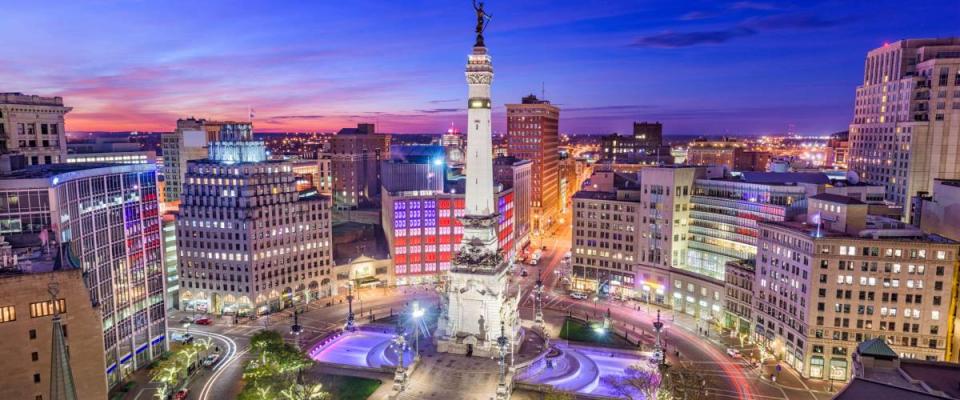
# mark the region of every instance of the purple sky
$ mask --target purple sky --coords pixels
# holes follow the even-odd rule
[[[256,110],[255,127],[260,131],[330,131],[364,121],[376,122],[382,132],[440,132],[452,123],[462,126],[466,93],[463,69],[473,38],[474,13],[468,0],[398,1],[140,1],[118,0],[42,2],[16,0],[4,3],[0,53],[0,90],[62,96],[74,109],[68,116],[68,130],[173,130],[176,118],[189,116],[246,120],[248,106]],[[495,130],[504,129],[503,105],[546,87],[546,97],[561,107],[561,132],[569,133],[628,132],[632,120],[660,120],[667,134],[757,134],[786,132],[791,127],[800,134],[821,134],[845,129],[851,118],[854,90],[862,78],[863,58],[868,50],[902,38],[960,36],[960,1],[936,0],[906,3],[892,0],[775,2],[737,1],[487,0],[487,9],[493,16],[486,41],[494,59]]]

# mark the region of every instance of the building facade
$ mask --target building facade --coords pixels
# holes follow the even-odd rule
[[[408,285],[439,281],[441,275],[450,269],[453,255],[460,249],[464,233],[460,218],[464,216],[466,208],[465,197],[462,190],[455,193],[424,190],[420,191],[394,192],[384,191],[383,196],[382,213],[383,225],[390,253],[393,260],[393,282],[397,285]],[[496,204],[499,213],[497,226],[498,242],[506,258],[512,260],[515,252],[515,214],[516,199],[514,189],[501,189],[496,195]]]
[[[755,279],[755,332],[761,346],[804,377],[845,381],[851,377],[851,357],[857,344],[871,338],[883,338],[901,357],[931,360],[954,360],[956,351],[951,348],[951,334],[954,328],[956,296],[955,280],[958,244],[942,237],[929,235],[894,220],[867,216],[865,203],[838,195],[821,194],[810,198],[807,222],[765,222],[760,225],[761,232]]]
[[[507,146],[509,156],[533,161],[532,170],[532,226],[533,232],[543,232],[557,220],[560,208],[559,185],[559,118],[560,110],[549,102],[532,95],[523,98],[520,104],[507,104]]]
[[[101,307],[93,305],[82,272],[79,268],[54,271],[19,273],[0,269],[0,292],[5,293],[0,301],[0,334],[5,339],[0,342],[0,356],[4,361],[3,374],[0,374],[0,399],[51,399],[53,327],[52,323],[54,303],[50,290],[52,284],[57,294],[57,308],[70,350],[69,365],[72,375],[76,399],[106,399],[108,391],[104,359],[104,337],[100,315]]]
[[[62,97],[45,97],[34,95],[25,95],[21,93],[0,93],[0,154],[17,153],[24,155],[28,165],[51,164],[65,162],[67,151],[66,135],[64,117],[73,108],[64,106]]]
[[[329,154],[331,161],[332,184],[334,206],[340,209],[354,209],[360,207],[379,206],[379,194],[381,183],[380,165],[381,161],[390,160],[390,135],[375,134],[375,128],[373,124],[359,124],[357,128],[343,129],[329,140]]]
[[[189,118],[177,120],[177,125],[174,132],[161,135],[161,144],[163,164],[164,186],[164,202],[173,203],[179,202],[188,161],[207,158],[207,148],[211,142],[218,140],[220,123],[201,119]]]
[[[530,235],[532,223],[531,209],[532,195],[532,162],[528,160],[523,160],[508,156],[506,157],[498,157],[494,159],[494,180],[513,190],[513,212],[514,216],[513,227],[516,248],[518,252],[526,247],[530,242]]]
[[[700,140],[691,142],[687,150],[685,162],[689,165],[704,166],[723,166],[730,170],[735,170],[737,158],[747,146],[744,142],[733,140],[704,141]]]
[[[163,264],[165,272],[166,287],[165,292],[167,309],[180,309],[180,298],[179,293],[180,289],[179,274],[178,251],[177,246],[176,223],[178,211],[167,211],[161,216],[162,222],[163,254]]]
[[[960,179],[960,153],[956,146],[960,137],[960,38],[941,39],[910,39],[887,44],[868,52],[865,62],[863,84],[856,88],[855,112],[849,131],[849,151],[848,164],[865,182],[885,186],[888,200],[902,206],[908,206],[911,197],[922,191],[930,192],[934,179]]]
[[[180,286],[180,302],[183,309],[235,315],[261,314],[282,309],[296,303],[305,303],[328,295],[332,292],[331,205],[329,198],[316,194],[302,196],[296,189],[296,176],[290,163],[285,161],[267,161],[264,142],[252,140],[252,131],[238,128],[221,136],[221,140],[210,145],[208,159],[189,161],[176,229]]]
[[[104,358],[108,385],[113,386],[135,371],[149,364],[167,349],[164,291],[164,277],[155,167],[150,164],[123,165],[85,164],[52,164],[32,167],[0,177],[0,220],[7,238],[44,238],[62,248],[63,258],[73,266],[81,268],[86,275],[90,298],[100,310],[105,351]]]

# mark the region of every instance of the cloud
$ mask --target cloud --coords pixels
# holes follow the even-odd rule
[[[435,109],[430,109],[416,110],[417,112],[422,113],[430,114],[443,113],[457,112],[462,111],[462,109],[456,108],[433,108]]]
[[[640,47],[677,48],[694,46],[702,44],[717,44],[726,42],[737,38],[756,34],[755,30],[743,27],[734,27],[728,29],[722,30],[691,32],[666,32],[641,38],[634,42],[633,46]]]
[[[267,119],[274,119],[278,120],[287,119],[294,119],[301,120],[306,119],[310,120],[315,119],[324,119],[330,117],[326,115],[280,115],[278,116],[272,116]]]
[[[854,17],[846,17],[835,19],[828,19],[812,14],[781,14],[771,16],[747,19],[736,25],[725,29],[687,32],[664,32],[643,37],[635,41],[631,46],[638,47],[671,48],[689,47],[704,44],[721,44],[739,38],[752,36],[765,31],[786,30],[804,30],[829,28],[846,24],[853,21]]]
[[[680,16],[678,20],[686,21],[690,21],[701,20],[711,18],[717,16],[717,13],[702,11],[691,11]]]
[[[431,104],[438,104],[462,101],[462,99],[458,98],[453,98],[451,99],[446,99],[432,100],[428,102]]]
[[[730,7],[731,9],[740,10],[751,10],[768,11],[780,9],[780,7],[776,5],[771,3],[750,1],[739,1],[734,3]]]

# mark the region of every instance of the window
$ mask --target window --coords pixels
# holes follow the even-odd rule
[[[29,332],[29,337],[32,341],[33,340],[37,338],[37,332],[35,329],[31,329]]]
[[[31,357],[32,361],[36,362],[37,361],[39,360],[39,356],[38,352],[32,352]]]
[[[34,318],[46,316],[55,314],[54,313],[53,301],[47,301],[41,302],[31,303],[31,318]],[[57,308],[60,313],[66,313],[65,299],[58,299],[57,304]]]
[[[4,306],[0,308],[0,323],[15,321],[16,319],[16,314],[14,306]]]
[[[33,375],[33,379],[34,383],[40,383],[40,373],[39,375],[38,373]]]

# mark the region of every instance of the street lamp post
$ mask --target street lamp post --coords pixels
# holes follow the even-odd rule
[[[661,374],[665,371],[667,367],[665,350],[664,350],[661,336],[661,332],[664,325],[660,318],[660,312],[658,309],[657,314],[657,318],[653,325],[656,335],[656,341],[654,347],[654,355],[657,359],[656,360]]]
[[[406,374],[404,366],[404,348],[406,344],[404,337],[404,330],[401,322],[402,318],[398,318],[398,320],[393,341],[395,346],[394,350],[398,357],[397,368],[395,371],[393,391],[396,393],[400,393],[405,389],[406,383]]]
[[[510,398],[510,394],[506,382],[506,365],[505,361],[506,351],[506,347],[508,340],[505,334],[505,325],[504,321],[501,321],[501,335],[498,337],[497,342],[499,350],[499,380],[496,395],[496,400],[506,400]]]
[[[298,351],[302,351],[301,350],[300,336],[302,332],[302,327],[299,323],[299,314],[298,309],[294,306],[293,315],[293,324],[291,327],[291,332],[295,337],[295,343]],[[297,379],[297,385],[303,385],[302,368],[301,366],[298,366]]]
[[[419,340],[420,322],[425,313],[424,309],[420,308],[418,303],[414,302],[413,307],[412,315],[414,323],[415,345],[415,357],[418,361],[420,357],[419,348]]]
[[[348,314],[347,321],[345,326],[345,330],[350,331],[355,331],[355,318],[352,307],[353,295],[352,288],[354,283],[350,282],[348,285],[348,294],[347,298],[348,302]]]
[[[535,287],[535,324],[542,330],[544,322],[543,316],[542,303],[543,283],[541,275],[538,270],[538,276]]]

